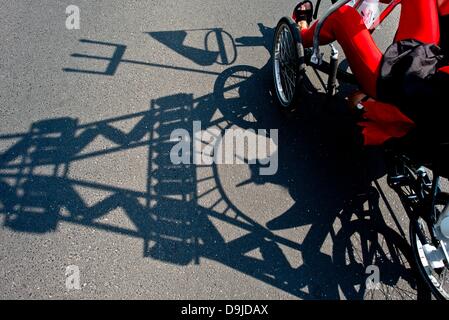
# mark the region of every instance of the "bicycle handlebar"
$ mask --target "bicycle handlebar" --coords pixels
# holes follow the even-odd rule
[[[318,16],[319,8],[321,4],[321,0],[317,0],[315,7],[315,10],[313,15],[313,19],[315,19],[316,20]],[[331,0],[331,3],[334,4],[339,0]]]
[[[315,19],[316,20],[318,16],[318,13],[321,2],[321,0],[317,0],[317,2],[315,6],[315,10],[313,15],[313,19]]]

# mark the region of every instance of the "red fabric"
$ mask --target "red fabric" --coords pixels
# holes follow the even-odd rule
[[[437,71],[447,73],[449,74],[449,66],[446,66],[441,68]]]
[[[393,105],[372,100],[362,102],[365,110],[364,116],[364,120],[357,124],[363,128],[362,132],[365,146],[381,145],[391,138],[400,138],[405,136],[415,125],[413,121],[402,113],[398,108]]]

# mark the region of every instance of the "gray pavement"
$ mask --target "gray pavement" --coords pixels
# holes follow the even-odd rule
[[[273,105],[270,51],[274,27],[281,16],[288,15],[295,3],[291,1],[197,1],[115,1],[60,1],[2,0],[0,7],[0,78],[0,298],[65,299],[416,299],[418,292],[415,276],[408,262],[407,220],[396,197],[386,185],[382,161],[377,150],[360,153],[350,144],[353,125],[348,116],[335,105],[325,107],[321,92],[309,98],[304,109],[291,117],[282,116]],[[180,128],[192,132],[193,121],[201,121],[203,128],[279,129],[279,170],[275,176],[260,176],[255,165],[173,165],[169,160],[170,132]],[[67,30],[65,9],[71,3],[81,8],[81,30]],[[363,290],[369,265],[379,267],[381,284],[377,290]],[[79,266],[81,290],[66,290],[67,266]],[[384,49],[393,36],[397,13],[375,37]]]

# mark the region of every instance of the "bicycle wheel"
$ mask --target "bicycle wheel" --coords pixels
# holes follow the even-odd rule
[[[376,300],[404,300],[429,299],[429,293],[425,284],[420,279],[413,266],[413,259],[408,242],[393,230],[386,226],[373,224],[371,220],[355,220],[342,227],[334,242],[333,258],[337,273],[342,275],[340,286],[343,293],[347,299]],[[372,266],[378,270],[379,282],[370,287],[367,282]]]
[[[396,186],[395,189],[405,206],[407,211],[414,211],[409,227],[409,233],[412,252],[418,271],[434,296],[438,299],[444,300],[449,299],[449,271],[447,261],[445,263],[445,267],[439,268],[434,268],[426,256],[425,249],[426,245],[432,246],[437,249],[440,249],[440,244],[434,235],[434,228],[427,223],[422,217],[424,212],[418,212],[424,208],[421,204],[431,197],[432,190],[431,189],[432,182],[427,173],[423,174],[421,169],[416,170],[406,163],[403,163],[402,170],[406,183]],[[432,214],[437,217],[440,215],[446,204],[444,201],[439,201],[440,197],[436,196],[437,201],[434,205]],[[441,193],[440,186],[436,192]]]
[[[304,57],[304,50],[302,44],[300,32],[298,27],[294,21],[290,18],[284,17],[279,22],[275,30],[274,44],[273,49],[273,70],[274,84],[278,103],[282,110],[291,111],[297,107],[303,91],[303,81],[305,68]]]
[[[449,300],[449,270],[446,263],[444,268],[433,268],[426,256],[424,249],[424,245],[429,244],[434,245],[437,249],[440,244],[433,243],[431,239],[431,232],[422,218],[410,222],[410,237],[413,253],[420,273],[436,298],[442,300]],[[420,239],[426,239],[426,243],[422,243]],[[436,207],[435,210],[439,210]],[[421,232],[421,238],[419,235]]]

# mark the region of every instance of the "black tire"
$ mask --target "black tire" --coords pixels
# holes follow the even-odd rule
[[[304,92],[303,83],[305,68],[304,49],[302,43],[300,31],[296,23],[290,17],[283,17],[279,22],[275,30],[272,53],[273,79],[277,99],[277,105],[284,111],[292,111],[298,108],[300,102]],[[288,69],[287,73],[291,71],[291,77],[287,76],[282,76],[282,70]],[[288,52],[288,57],[282,57],[281,51],[282,47]],[[285,40],[283,47],[280,40]],[[289,79],[288,84],[286,79]]]

